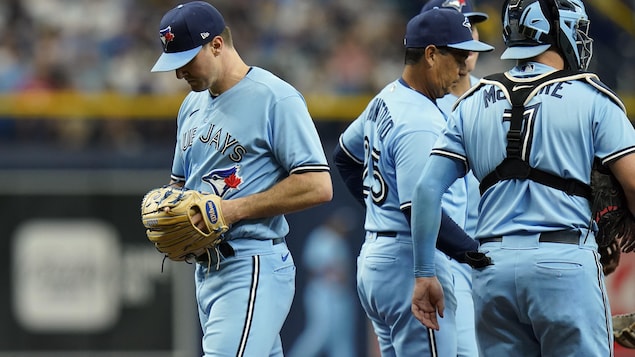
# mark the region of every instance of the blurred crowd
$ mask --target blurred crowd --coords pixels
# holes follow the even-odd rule
[[[110,91],[128,94],[164,94],[185,93],[189,88],[185,82],[176,80],[173,73],[151,73],[149,69],[160,54],[161,47],[158,35],[158,25],[162,14],[182,1],[168,0],[3,0],[0,4],[0,94],[39,90],[69,90],[87,93]],[[371,94],[399,75],[403,64],[403,34],[407,20],[418,13],[425,0],[212,0],[213,4],[222,12],[234,35],[236,47],[246,63],[266,68],[288,81],[305,94]],[[13,139],[42,142],[50,139],[80,149],[97,142],[128,150],[144,138],[135,124],[120,120],[116,123],[79,123],[67,120],[61,124],[44,122],[15,124],[12,118],[0,118],[0,139]],[[634,35],[617,27],[602,14],[595,14],[593,6],[588,6],[596,51],[590,70],[597,72],[607,84],[617,91],[635,92],[635,67],[631,65],[635,57]],[[475,74],[482,75],[507,69],[511,64],[500,61],[498,56],[502,50],[500,23],[500,0],[473,0],[476,10],[490,14],[490,20],[479,25],[481,39],[498,47],[495,53],[481,55]],[[171,135],[171,121],[158,130]],[[31,130],[34,125],[40,129],[35,135]]]
[[[0,43],[0,93],[38,89],[93,91],[113,90],[124,93],[168,93],[186,89],[173,78],[174,74],[150,74],[149,69],[161,51],[158,35],[158,24],[163,13],[176,5],[180,1],[150,0],[6,0],[0,3],[0,28],[3,39]],[[401,33],[409,13],[415,14],[420,7],[416,1],[360,0],[337,1],[333,0],[219,0],[212,2],[224,15],[234,34],[236,47],[247,62],[267,68],[294,84],[302,91],[324,91],[342,93],[364,93],[373,90],[394,77],[395,69],[399,69]]]
[[[4,0],[0,5],[0,30],[3,35],[0,44],[0,93],[38,89],[70,89],[86,92],[111,90],[124,93],[166,93],[185,90],[186,86],[174,80],[174,73],[152,74],[148,70],[161,52],[158,36],[158,24],[162,14],[181,1],[169,0]],[[303,93],[326,92],[340,94],[372,93],[399,74],[402,63],[402,39],[406,21],[419,11],[425,0],[217,0],[212,3],[221,10],[234,34],[236,47],[248,63],[267,68],[293,84]],[[628,65],[635,56],[632,35],[617,32],[600,16],[594,14],[592,6],[588,6],[592,19],[591,31],[597,37],[595,44],[602,60],[615,65],[610,66],[612,74],[608,80],[608,85],[633,86],[632,81],[621,83],[619,79],[628,71],[632,80],[633,66]],[[473,1],[479,11],[490,13],[490,20],[482,25],[481,34],[483,39],[501,48],[499,10],[499,1],[493,0]],[[482,58],[492,70],[507,68],[494,54]],[[621,53],[614,53],[612,46],[619,46]]]

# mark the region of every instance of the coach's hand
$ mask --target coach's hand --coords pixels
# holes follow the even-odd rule
[[[437,312],[440,317],[443,317],[444,305],[444,299],[443,290],[437,278],[435,277],[421,277],[415,279],[415,283],[412,301],[412,312],[417,319],[425,326],[439,331],[439,327],[437,319]]]

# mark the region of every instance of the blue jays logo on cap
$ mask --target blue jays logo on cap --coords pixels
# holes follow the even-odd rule
[[[453,7],[457,9],[458,11],[462,11],[462,8],[467,5],[465,0],[447,0],[443,2],[442,6],[445,7]]]
[[[159,35],[164,51],[150,71],[155,72],[175,70],[187,64],[198,54],[202,47],[224,31],[225,25],[223,17],[217,9],[205,1],[191,1],[173,8],[164,15],[159,26]]]
[[[214,192],[213,193],[221,197],[227,192],[234,189],[238,189],[243,180],[238,174],[239,166],[234,166],[229,168],[223,169],[213,170],[208,174],[202,177],[202,181],[207,182],[212,188]]]
[[[167,47],[170,42],[174,40],[175,36],[172,32],[171,26],[169,26],[165,28],[160,30],[160,38],[164,46],[164,50],[167,50]]]

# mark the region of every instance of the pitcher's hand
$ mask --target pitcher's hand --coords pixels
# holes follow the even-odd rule
[[[412,301],[412,311],[415,317],[425,326],[432,329],[439,330],[439,327],[437,319],[437,312],[440,317],[443,317],[444,305],[444,299],[443,290],[437,278],[435,277],[423,277],[415,279],[415,283]]]

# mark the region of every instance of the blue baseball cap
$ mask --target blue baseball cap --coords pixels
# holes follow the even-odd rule
[[[433,8],[433,9],[423,12],[412,18],[407,24],[404,44],[406,48],[424,48],[430,45],[434,45],[438,47],[448,47],[456,49],[477,52],[485,52],[492,51],[494,47],[482,42],[473,39],[470,22],[465,15],[451,8]]]
[[[150,72],[172,71],[184,66],[196,56],[204,45],[223,32],[225,25],[223,17],[218,10],[208,3],[203,1],[194,1],[185,4],[181,4],[167,12],[160,21],[159,33],[163,48],[163,53],[152,68]]]
[[[447,7],[454,8],[462,13],[469,19],[472,24],[483,22],[489,18],[487,14],[482,12],[477,12],[473,11],[473,7],[468,0],[430,0],[422,7],[421,12],[427,11],[435,7]]]

